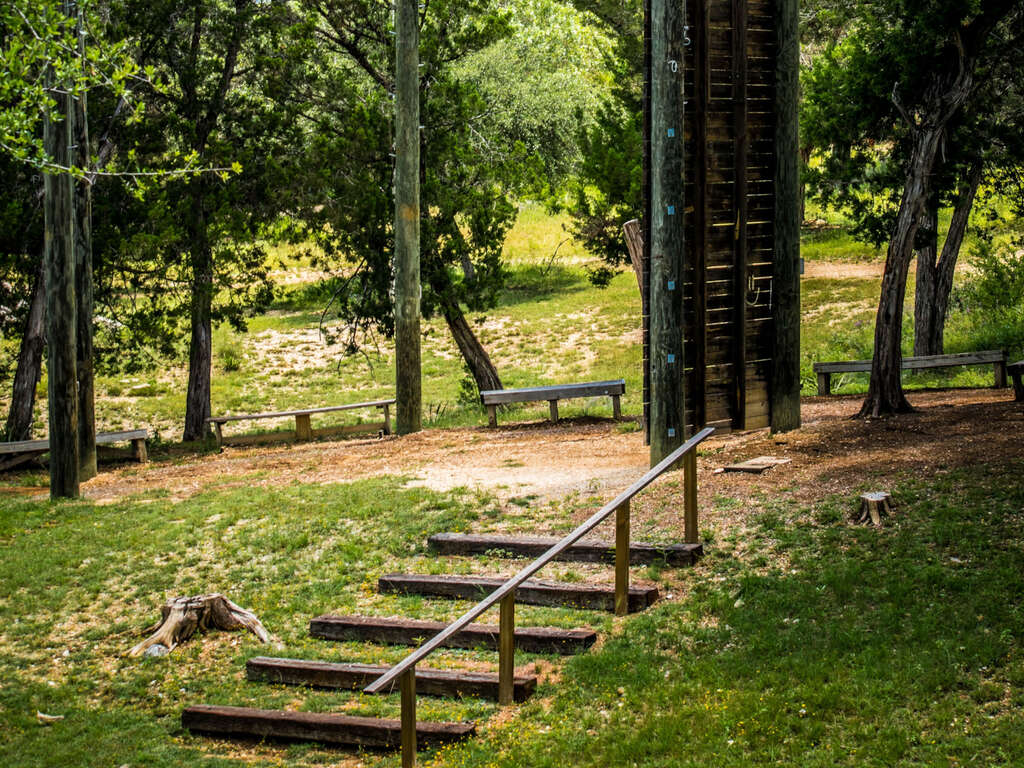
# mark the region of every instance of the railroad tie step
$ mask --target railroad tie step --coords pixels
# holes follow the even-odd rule
[[[389,670],[389,666],[355,663],[334,663],[321,661],[263,657],[255,657],[248,660],[246,667],[248,680],[253,681],[337,689],[360,689]],[[416,694],[445,697],[470,696],[498,700],[498,674],[455,670],[447,670],[416,667]],[[515,675],[513,679],[513,699],[518,702],[524,701],[532,695],[536,687],[537,679],[536,675]]]
[[[472,600],[481,599],[505,583],[506,579],[495,577],[405,574],[387,574],[379,578],[378,588],[381,593],[399,593]],[[523,604],[613,611],[615,595],[613,586],[558,582],[543,580],[526,580],[516,590],[516,602]],[[642,611],[658,600],[658,589],[652,586],[631,586],[628,593],[628,612]]]
[[[323,615],[310,620],[309,632],[312,637],[336,641],[354,641],[393,645],[418,645],[446,628],[446,622],[354,616]],[[514,636],[516,649],[528,653],[571,655],[585,651],[596,642],[597,634],[593,629],[576,629],[568,630],[555,628],[515,626]],[[455,648],[498,650],[499,626],[488,624],[471,624],[445,642],[444,647]]]
[[[554,537],[462,534],[445,532],[432,535],[428,540],[429,546],[438,553],[448,555],[488,555],[537,558],[560,540]],[[635,565],[663,562],[670,566],[690,566],[703,554],[703,544],[659,544],[635,542],[630,544],[630,563]],[[555,559],[563,561],[615,563],[615,544],[607,541],[583,539],[568,548]]]
[[[389,749],[401,746],[401,722],[397,719],[383,719],[332,714],[259,709],[226,706],[196,705],[184,709],[181,716],[182,727],[194,732],[216,736],[297,741],[312,741],[331,745]],[[416,724],[417,744],[421,746],[437,746],[469,738],[475,733],[475,724],[471,722],[438,722],[420,721]]]

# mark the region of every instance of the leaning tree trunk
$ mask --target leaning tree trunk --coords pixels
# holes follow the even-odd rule
[[[486,350],[475,335],[464,314],[456,301],[442,298],[442,311],[449,329],[474,379],[479,391],[495,390],[503,388],[499,375]]]
[[[936,355],[944,353],[944,328],[957,261],[967,229],[970,215],[983,174],[983,166],[980,160],[974,162],[960,187],[949,228],[940,256],[931,269],[930,284],[924,288],[930,292],[922,297],[922,288],[919,271],[915,310],[915,355]],[[922,314],[921,309],[923,303],[928,310]],[[919,270],[922,266],[919,258]]]
[[[5,439],[9,441],[30,440],[36,391],[41,374],[45,334],[44,322],[46,297],[44,273],[44,263],[41,258],[34,282],[30,306],[21,342],[12,392],[12,397],[5,429]]]
[[[868,394],[859,413],[859,417],[875,417],[913,410],[903,393],[901,378],[902,354],[902,321],[907,277],[913,253],[916,236],[928,195],[928,180],[941,139],[943,126],[922,126],[917,130],[911,153],[911,160],[894,230],[887,253],[876,320],[872,367]]]
[[[201,191],[202,179],[197,179],[193,181],[190,231],[190,257],[192,269],[191,328],[189,373],[186,397],[186,411],[183,441],[203,440],[209,432],[208,418],[211,412],[212,325],[213,257],[208,238]]]
[[[942,354],[931,350],[929,329],[933,326],[934,301],[937,266],[938,242],[938,198],[933,193],[925,204],[916,240],[923,245],[917,250],[917,267],[915,293],[914,355],[923,355]]]

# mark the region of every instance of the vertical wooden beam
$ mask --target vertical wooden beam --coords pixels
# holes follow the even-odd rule
[[[514,590],[500,600],[499,641],[499,680],[498,703],[503,706],[513,703],[514,685],[514,653],[515,645],[514,632],[515,592]]]
[[[88,480],[97,474],[97,458],[94,397],[93,306],[93,273],[91,215],[91,182],[87,177],[74,181],[76,312],[76,327],[78,402],[80,481]],[[83,171],[92,167],[88,123],[87,94],[84,90],[74,98],[75,130],[74,164]],[[85,36],[82,7],[76,4],[75,9],[80,55],[85,61]]]
[[[775,78],[775,110],[776,114],[774,183],[776,201],[774,227],[775,242],[772,283],[774,340],[772,373],[770,387],[771,432],[782,432],[798,428],[800,424],[800,223],[799,134],[798,110],[799,96],[799,0],[776,0],[777,56]]]
[[[422,424],[422,409],[420,331],[420,152],[419,55],[419,17],[417,0],[396,0],[395,148],[396,160],[394,181],[395,197],[395,332],[396,354],[396,430],[400,435],[420,431]]]
[[[692,450],[683,457],[684,482],[684,538],[686,543],[694,544],[698,542],[699,533],[698,528],[697,466],[696,461],[696,451]]]
[[[650,356],[651,384],[650,429],[650,462],[653,467],[684,441],[684,385],[682,287],[684,250],[684,199],[683,82],[684,54],[683,5],[672,0],[651,0],[651,97],[650,101],[651,197],[648,215],[651,229],[650,278]]]
[[[630,556],[630,502],[627,500],[616,509],[615,530],[615,597],[614,606],[616,615],[623,616],[628,613],[629,572]]]
[[[48,390],[50,493],[52,499],[77,497],[79,493],[80,462],[79,456],[77,376],[75,249],[73,189],[74,183],[71,174],[49,171],[44,173],[44,196],[47,354]],[[57,102],[57,110],[64,118],[62,122],[44,121],[44,146],[51,162],[64,167],[71,165],[70,149],[74,138],[74,111],[69,95],[56,88],[53,97]],[[70,10],[66,1],[63,8],[67,14]],[[47,78],[54,83],[52,69]]]
[[[651,237],[651,67],[651,0],[643,0],[644,21],[643,30],[642,140],[642,174],[641,185],[642,203],[641,228],[642,256],[641,263],[642,325],[642,365],[643,377],[642,412],[645,445],[650,445],[651,368],[650,359],[650,289]]]
[[[414,768],[416,761],[417,742],[416,721],[416,693],[415,666],[411,666],[400,678],[401,717],[401,756],[402,768]]]
[[[694,151],[694,186],[696,198],[693,202],[694,218],[693,230],[694,234],[693,306],[694,324],[692,331],[694,358],[692,362],[694,373],[694,390],[689,397],[694,409],[694,429],[700,429],[707,424],[707,252],[710,220],[708,202],[709,198],[708,175],[709,158],[708,143],[708,117],[710,97],[709,21],[708,0],[694,0],[694,28],[692,33],[694,70],[694,94],[691,120]]]
[[[747,0],[732,0],[732,54],[734,149],[733,211],[735,216],[733,269],[734,273],[734,327],[732,360],[733,364],[733,403],[732,426],[737,429],[744,429],[746,424],[746,374],[747,314],[746,305],[748,272],[747,265],[748,184],[747,179],[748,151],[749,145],[747,95],[748,64],[747,49],[748,31]]]

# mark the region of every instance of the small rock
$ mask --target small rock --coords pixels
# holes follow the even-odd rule
[[[158,643],[151,646],[145,651],[144,655],[148,657],[161,657],[167,655],[170,649],[163,645]]]

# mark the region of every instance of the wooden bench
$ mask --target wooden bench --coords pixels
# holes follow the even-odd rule
[[[558,420],[558,399],[600,396],[610,396],[612,400],[614,419],[621,419],[620,397],[625,393],[625,381],[619,380],[558,385],[513,389],[492,390],[480,392],[481,403],[488,408],[489,426],[497,427],[497,406],[517,402],[530,402],[549,401],[550,419],[553,423]]]
[[[95,440],[98,448],[119,442],[129,442],[131,446],[124,454],[109,448],[105,457],[130,457],[144,464],[148,459],[146,444],[149,431],[143,430],[98,433]],[[0,470],[7,470],[45,454],[49,451],[49,439],[34,440],[0,443]]]
[[[222,426],[228,421],[258,420],[274,418],[295,417],[295,442],[309,441],[317,437],[371,431],[381,431],[385,434],[391,434],[390,419],[390,407],[396,403],[396,399],[389,399],[343,405],[277,412],[210,417],[206,421],[214,426],[218,447],[225,444],[275,442],[282,439],[281,433],[268,433],[223,437]],[[341,426],[315,430],[311,427],[311,415],[324,413],[357,409],[375,408],[383,410],[383,421]]]
[[[1005,388],[1007,384],[1006,352],[1001,350],[986,351],[929,356],[903,357],[902,370],[917,370],[968,365],[992,364],[994,368],[995,388]],[[813,363],[813,369],[817,376],[819,396],[830,395],[831,374],[836,373],[861,372],[870,372],[872,360],[825,362]]]
[[[1021,381],[1024,376],[1024,360],[1022,360],[1008,365],[1006,369],[1012,378],[1014,392],[1016,401],[1024,401],[1024,382]]]

